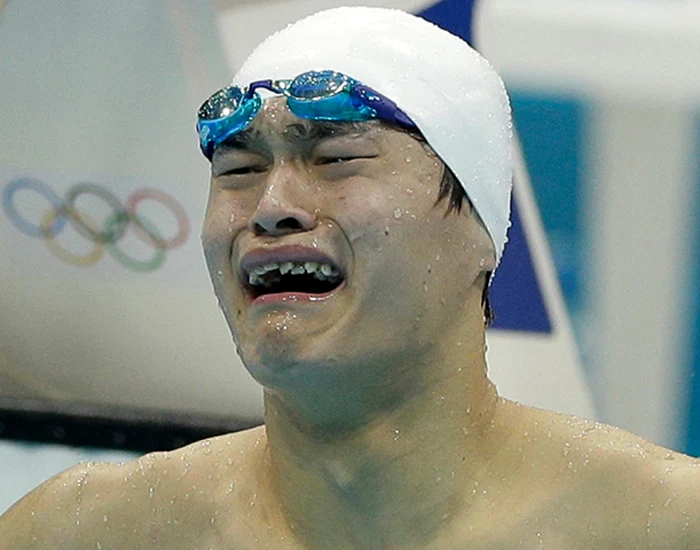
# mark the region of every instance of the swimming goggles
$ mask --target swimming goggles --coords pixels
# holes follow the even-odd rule
[[[306,72],[290,80],[264,80],[252,82],[247,88],[228,86],[213,94],[199,109],[197,127],[202,152],[210,161],[215,150],[223,141],[249,127],[261,109],[263,101],[256,89],[261,88],[286,96],[289,110],[301,118],[315,120],[348,121],[365,121],[373,119],[380,119],[397,124],[408,129],[417,129],[410,119],[393,101],[355,80],[339,72],[326,70]]]

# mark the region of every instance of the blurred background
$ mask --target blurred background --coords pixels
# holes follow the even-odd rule
[[[81,460],[125,460],[151,448],[171,448],[207,434],[247,427],[260,421],[261,392],[239,363],[209,284],[198,240],[207,191],[208,163],[198,152],[194,126],[196,109],[205,98],[224,85],[261,38],[306,14],[338,5],[368,5],[399,8],[421,15],[470,40],[501,73],[511,94],[521,153],[515,197],[515,227],[493,290],[498,323],[489,333],[491,373],[503,394],[526,403],[587,416],[625,428],[659,444],[698,456],[700,447],[700,279],[700,70],[700,1],[564,0],[216,0],[93,1],[5,0],[0,7],[0,355],[0,512],[49,476]],[[70,203],[78,216],[70,224],[63,214]],[[531,296],[530,302],[515,302],[513,296]]]

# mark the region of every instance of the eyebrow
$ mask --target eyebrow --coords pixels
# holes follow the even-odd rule
[[[284,140],[290,144],[302,148],[307,147],[316,142],[333,137],[342,137],[350,135],[359,135],[371,130],[371,121],[353,122],[320,120],[307,123],[294,123],[287,125],[281,135]],[[228,150],[244,150],[264,147],[266,141],[259,129],[255,128],[249,128],[224,140],[217,149]]]

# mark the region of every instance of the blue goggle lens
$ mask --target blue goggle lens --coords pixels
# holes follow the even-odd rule
[[[322,71],[305,73],[295,78],[285,89],[285,95],[290,96],[296,99],[304,99],[311,100],[335,95],[344,89],[348,83],[348,79],[343,75],[334,71]]]
[[[201,120],[214,120],[230,116],[238,109],[244,94],[238,87],[230,86],[219,91],[207,100],[200,108],[198,112],[198,118]]]

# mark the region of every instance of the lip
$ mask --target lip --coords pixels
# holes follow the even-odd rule
[[[256,248],[244,254],[241,258],[239,264],[239,276],[247,295],[249,302],[258,305],[286,302],[309,303],[325,301],[332,295],[345,287],[347,275],[343,266],[329,255],[316,248],[302,245],[285,245],[273,248]],[[321,294],[311,294],[300,292],[290,292],[260,295],[255,299],[248,283],[248,275],[254,267],[274,263],[282,263],[287,261],[297,261],[322,263],[329,264],[337,268],[343,275],[343,281],[338,287],[327,293]]]
[[[322,302],[327,300],[333,295],[342,290],[346,284],[344,280],[338,287],[329,292],[321,294],[313,294],[298,292],[291,292],[267,294],[259,296],[254,299],[249,294],[249,300],[252,305],[259,306],[284,303],[307,304]]]

